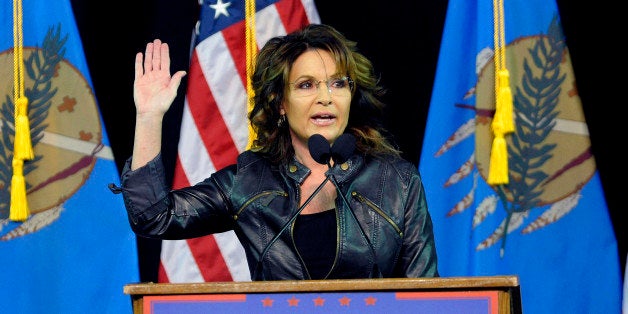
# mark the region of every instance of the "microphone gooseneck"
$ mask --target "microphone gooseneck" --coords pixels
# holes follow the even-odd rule
[[[312,158],[320,164],[326,164],[331,169],[330,159],[334,160],[334,165],[345,163],[354,153],[356,145],[356,137],[350,134],[344,133],[335,140],[334,144],[330,146],[329,142],[321,134],[316,134],[310,137],[308,141],[308,145]],[[379,277],[383,277],[378,265],[377,256],[373,245],[366,233],[362,225],[355,214],[348,200],[341,189],[331,170],[327,175],[325,180],[319,188],[329,179],[333,184],[344,205],[348,208],[348,211],[355,221],[361,234],[365,240],[369,250],[373,257],[373,273],[378,275]],[[312,195],[317,194],[316,190]]]
[[[366,241],[370,251],[374,258],[374,270],[381,277],[377,263],[377,256],[375,252],[374,247],[352,209],[348,201],[339,186],[333,174],[330,171],[326,176],[325,180],[320,184],[306,200],[282,227],[279,231],[264,248],[256,265],[252,279],[265,280],[262,269],[263,260],[271,247],[296,219],[303,210],[320,191],[328,181],[332,182],[343,202],[356,222],[362,235]],[[350,134],[343,134],[331,145],[321,134],[314,134],[308,140],[308,147],[312,158],[317,162],[321,164],[325,164],[331,169],[330,159],[334,160],[335,165],[345,163],[353,154],[355,149],[356,141],[355,137]]]
[[[327,175],[325,179],[313,192],[282,227],[279,231],[264,248],[257,262],[252,278],[254,279],[265,280],[264,275],[262,270],[263,260],[272,246],[296,219],[298,216],[330,179],[330,175]],[[321,134],[315,134],[308,139],[308,147],[311,155],[318,163],[327,164],[329,165],[329,160],[331,157],[330,144]]]
[[[303,204],[290,218],[282,227],[280,230],[265,247],[260,256],[256,265],[255,271],[252,278],[256,278],[260,275],[263,276],[263,272],[259,273],[262,269],[262,265],[264,257],[268,252],[273,244],[278,240],[281,234],[287,230],[290,225],[295,221],[298,216],[314,197],[316,195],[317,195],[324,186],[330,179],[330,176],[326,176],[325,180],[318,186],[315,190],[306,200]],[[263,277],[259,280],[265,280],[265,278]]]
[[[308,144],[313,159],[322,164],[327,164],[331,170],[330,158],[334,160],[334,165],[341,164],[347,161],[354,153],[356,145],[356,139],[352,134],[344,133],[335,140],[334,144],[330,146],[329,142],[320,134],[316,134],[310,137]],[[355,214],[348,200],[342,191],[334,175],[330,172],[327,176],[333,184],[338,194],[351,215],[356,222],[362,236],[363,236],[374,259],[373,272],[382,277],[377,261],[377,256],[373,245]]]

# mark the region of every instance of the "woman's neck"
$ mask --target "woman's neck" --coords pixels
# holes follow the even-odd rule
[[[295,154],[295,157],[297,161],[304,165],[308,168],[313,171],[316,169],[324,169],[323,173],[327,169],[326,165],[316,162],[311,155],[307,143],[302,140],[297,138],[296,136],[292,136],[292,143]]]

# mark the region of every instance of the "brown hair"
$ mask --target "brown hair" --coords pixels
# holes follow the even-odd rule
[[[356,148],[359,152],[369,155],[391,154],[399,156],[399,151],[389,142],[386,136],[387,132],[383,127],[381,120],[384,104],[379,98],[385,93],[375,76],[372,64],[366,57],[357,51],[356,42],[350,41],[334,28],[323,24],[310,24],[299,30],[284,36],[274,37],[267,42],[258,54],[256,66],[252,78],[252,84],[254,92],[254,106],[248,118],[257,135],[252,150],[266,153],[271,160],[277,163],[288,160],[294,153],[292,146],[287,123],[278,124],[280,117],[280,106],[287,91],[289,74],[295,60],[304,52],[311,49],[321,49],[329,52],[334,56],[339,73],[346,73],[354,82],[349,119],[346,132],[354,135],[357,139]]]

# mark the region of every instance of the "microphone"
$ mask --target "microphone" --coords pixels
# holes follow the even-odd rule
[[[311,157],[317,162],[321,164],[328,164],[331,157],[331,148],[330,144],[325,137],[319,134],[313,134],[308,140],[308,146]]]
[[[325,164],[331,167],[330,162],[331,158],[335,164],[341,164],[347,161],[353,154],[356,144],[356,140],[353,135],[345,133],[339,136],[331,147],[326,138],[319,134],[315,134],[310,137],[308,141],[308,147],[311,155],[314,160],[321,164]]]
[[[356,140],[354,136],[350,134],[345,133],[338,137],[331,148],[331,157],[334,161],[335,164],[341,164],[345,162],[353,155],[356,145]]]

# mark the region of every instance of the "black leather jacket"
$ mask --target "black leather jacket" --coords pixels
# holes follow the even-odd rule
[[[295,160],[285,165],[273,165],[256,153],[246,151],[238,157],[237,164],[222,169],[196,185],[173,191],[165,184],[164,170],[160,156],[134,172],[129,170],[130,158],[122,173],[122,191],[132,230],[140,236],[164,239],[181,239],[234,230],[245,250],[252,280],[310,279],[309,274],[295,247],[292,234],[295,213],[299,207],[300,198],[310,195],[300,195],[299,185],[309,173],[309,169]],[[428,211],[422,182],[415,166],[401,158],[366,158],[355,154],[346,163],[330,168],[328,175],[333,175],[350,207],[339,196],[336,202],[337,238],[336,257],[331,271],[326,278],[423,277],[438,277],[437,261],[432,222]],[[274,239],[283,227],[292,223],[278,238]]]

